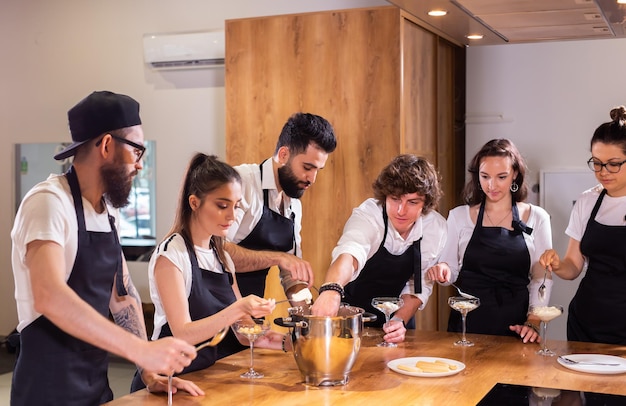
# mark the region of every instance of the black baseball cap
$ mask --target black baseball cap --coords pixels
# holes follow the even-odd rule
[[[68,111],[69,127],[73,143],[53,157],[58,161],[74,155],[78,147],[106,132],[142,124],[139,114],[139,103],[129,96],[108,91],[95,91],[79,102]]]

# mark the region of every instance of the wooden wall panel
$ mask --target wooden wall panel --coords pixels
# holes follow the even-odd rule
[[[272,155],[279,132],[287,118],[294,112],[304,111],[322,115],[334,125],[339,145],[319,174],[317,181],[303,196],[303,256],[313,264],[318,287],[330,263],[330,255],[353,208],[371,195],[371,185],[381,168],[400,152],[399,122],[388,117],[399,117],[400,62],[398,17],[400,12],[395,7],[314,13],[226,21],[226,139],[227,161],[234,165],[246,162],[258,162]]]
[[[226,22],[226,160],[232,164],[258,162],[272,155],[278,135],[286,119],[295,112],[304,111],[322,115],[334,125],[338,140],[338,147],[303,198],[303,257],[313,264],[317,287],[321,284],[330,262],[330,255],[353,208],[371,195],[371,184],[383,166],[400,153],[413,153],[427,158],[437,165],[440,136],[449,137],[444,146],[455,141],[449,134],[451,126],[437,123],[438,97],[448,97],[450,89],[438,91],[438,63],[450,63],[450,57],[437,58],[437,36],[422,28],[397,7],[379,7],[232,20]],[[438,308],[435,291],[431,304],[417,318],[418,329],[437,329]],[[266,297],[283,298],[274,268],[270,274]],[[279,307],[273,316],[286,314],[286,305]]]
[[[439,206],[440,212],[446,217],[449,210],[454,207],[457,200],[455,196],[456,190],[455,168],[457,164],[454,152],[454,113],[455,115],[454,106],[454,75],[455,73],[453,68],[454,58],[454,50],[445,42],[439,40],[437,54],[438,58],[437,83],[437,121],[438,133],[448,135],[439,138],[437,146],[437,166],[442,178],[442,186],[444,194]]]
[[[404,152],[424,157],[436,165],[437,157],[437,74],[437,37],[411,21],[403,18],[403,72],[404,84],[403,88],[402,135]]]

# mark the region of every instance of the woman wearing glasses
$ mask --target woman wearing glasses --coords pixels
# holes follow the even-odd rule
[[[622,106],[610,110],[611,121],[600,125],[595,131],[591,140],[591,157],[588,162],[590,168],[594,171],[599,184],[583,193],[574,205],[566,232],[570,239],[565,257],[561,259],[554,250],[548,250],[540,257],[540,263],[563,279],[570,280],[576,279],[586,266],[587,270],[574,297],[570,303],[567,330],[568,340],[617,344],[626,344],[626,319],[622,316],[626,310],[626,256],[624,249],[626,242],[626,170],[621,167],[626,161],[626,108]]]

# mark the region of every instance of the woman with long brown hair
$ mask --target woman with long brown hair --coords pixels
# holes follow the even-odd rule
[[[448,227],[448,239],[439,264],[429,270],[429,278],[444,284],[455,281],[462,291],[481,298],[481,305],[467,318],[467,332],[474,333],[521,336],[524,342],[533,342],[538,339],[537,322],[533,317],[526,318],[530,304],[540,304],[537,290],[544,275],[544,269],[538,261],[540,254],[552,246],[550,219],[548,213],[540,207],[524,202],[528,192],[525,181],[526,165],[516,146],[509,139],[494,139],[485,144],[470,162],[468,169],[471,176],[464,189],[462,197],[466,204],[450,211],[447,221]],[[462,331],[460,312],[451,312],[448,324],[448,331]],[[545,298],[550,298],[551,280],[546,280],[547,290]]]
[[[268,315],[275,308],[275,301],[252,295],[241,297],[234,274],[234,265],[224,247],[225,237],[235,218],[235,212],[241,199],[241,179],[237,171],[229,165],[220,161],[216,157],[198,153],[192,159],[187,170],[180,195],[175,221],[168,235],[157,247],[151,258],[149,266],[149,278],[151,297],[155,307],[153,340],[167,335],[180,338],[194,345],[210,339],[221,329],[241,319]],[[198,356],[182,373],[190,372],[212,366],[217,359],[245,348],[233,342],[240,338],[231,332],[217,347],[206,347],[198,352]],[[255,341],[255,346],[262,348],[285,349],[285,335],[270,331]],[[142,387],[140,379],[135,375],[132,390],[137,390]]]

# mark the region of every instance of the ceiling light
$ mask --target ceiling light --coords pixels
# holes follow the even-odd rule
[[[626,0],[617,0],[617,3],[620,4],[626,4]]]
[[[482,39],[484,36],[481,34],[470,34],[465,37],[471,40],[475,40]]]
[[[444,16],[447,14],[447,10],[437,9],[435,10],[430,10],[428,13],[429,16],[440,17],[440,16]]]

